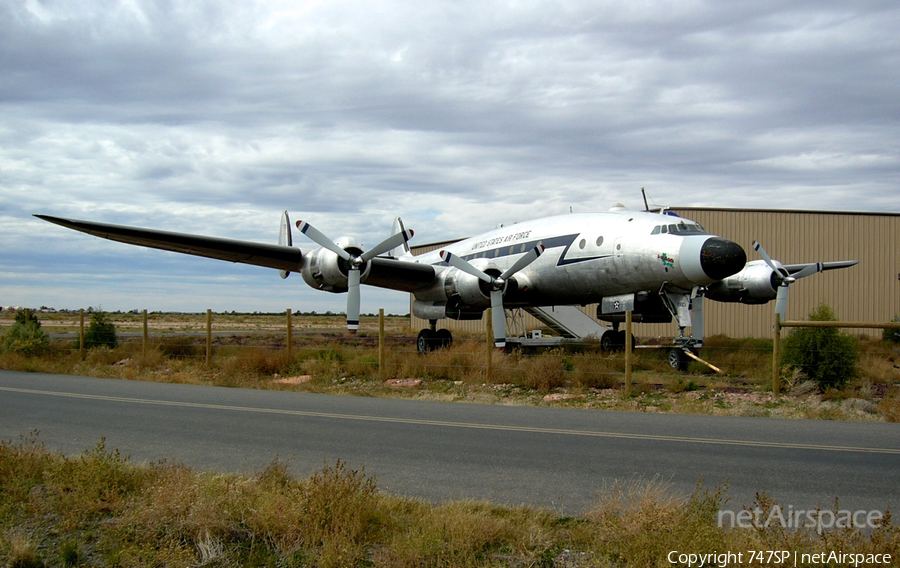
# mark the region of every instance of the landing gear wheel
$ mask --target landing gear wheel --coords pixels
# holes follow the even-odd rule
[[[417,351],[423,355],[434,349],[437,342],[437,333],[427,328],[420,331],[417,338]]]
[[[444,329],[440,329],[435,332],[435,339],[436,343],[435,348],[448,348],[452,344],[453,340],[450,330]]]
[[[601,350],[605,352],[609,352],[613,351],[617,349],[617,337],[618,333],[613,331],[607,330],[601,335],[600,342]]]
[[[681,347],[676,347],[669,350],[668,360],[671,367],[678,371],[687,371],[688,366],[690,359]]]
[[[606,330],[601,336],[600,340],[601,350],[604,351],[620,351],[625,349],[626,341],[626,331],[620,331]],[[632,349],[637,344],[633,334],[631,337],[632,345]]]

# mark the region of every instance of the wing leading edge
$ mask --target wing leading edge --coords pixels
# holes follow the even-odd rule
[[[301,250],[292,246],[254,242],[173,232],[42,215],[34,215],[38,218],[74,230],[98,237],[124,243],[231,262],[246,264],[286,271],[299,272],[303,266],[304,258]],[[435,279],[435,269],[430,265],[377,257],[371,260],[372,268],[364,283],[378,287],[408,292],[412,292],[431,286]]]
[[[287,271],[299,271],[303,262],[303,254],[300,249],[282,245],[260,243],[230,239],[164,231],[41,215],[34,215],[41,219],[64,227],[102,238],[129,244],[170,251],[237,263],[247,264]]]

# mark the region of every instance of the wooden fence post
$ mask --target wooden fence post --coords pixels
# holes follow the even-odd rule
[[[780,397],[780,360],[781,338],[782,323],[780,314],[776,312],[775,315],[774,334],[773,349],[773,366],[772,373],[773,393],[775,397]]]
[[[209,365],[211,361],[212,345],[212,315],[211,309],[207,309],[206,326],[206,364]]]
[[[286,311],[286,345],[288,357],[290,358],[292,354],[292,311],[289,307]]]
[[[143,317],[143,323],[142,346],[142,353],[146,354],[147,347],[148,341],[148,313],[147,309],[143,309],[142,313]]]
[[[627,310],[625,313],[625,392],[626,396],[630,395],[632,387],[633,348],[632,341],[633,315],[631,310]]]
[[[82,359],[85,359],[86,354],[85,351],[85,336],[84,313],[83,307],[80,311],[80,318],[79,347],[79,351]]]
[[[486,381],[489,382],[492,376],[492,356],[494,348],[493,344],[494,342],[492,322],[492,308],[488,308],[485,312],[486,316],[485,320],[486,322]]]
[[[378,343],[378,370],[380,375],[383,375],[385,363],[385,330],[384,309],[380,307],[379,312]]]

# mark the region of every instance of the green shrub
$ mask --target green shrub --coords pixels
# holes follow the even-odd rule
[[[837,328],[797,328],[788,335],[783,344],[784,352],[782,363],[787,366],[801,371],[811,380],[817,383],[823,392],[826,388],[840,388],[856,375],[856,365],[859,355],[856,339]],[[811,321],[837,321],[833,312],[827,305],[822,304],[808,316]]]
[[[110,321],[104,312],[97,311],[92,313],[90,323],[85,333],[84,342],[87,349],[98,347],[107,347],[111,349],[115,349],[117,345],[117,337],[114,324]]]
[[[900,330],[896,329],[883,329],[883,341],[889,341],[895,343],[900,343]],[[896,323],[900,322],[900,317],[895,316],[891,319],[892,323]]]
[[[34,356],[46,353],[50,347],[48,335],[41,328],[41,324],[37,316],[30,310],[26,309],[16,314],[14,323],[4,336],[3,345],[3,351],[17,353],[28,356]]]

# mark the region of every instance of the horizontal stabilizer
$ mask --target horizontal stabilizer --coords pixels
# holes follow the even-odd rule
[[[266,244],[222,238],[171,232],[134,227],[55,217],[46,215],[34,215],[41,219],[67,228],[114,241],[237,263],[247,264],[288,271],[300,271],[303,261],[303,255],[300,249],[284,245]]]

